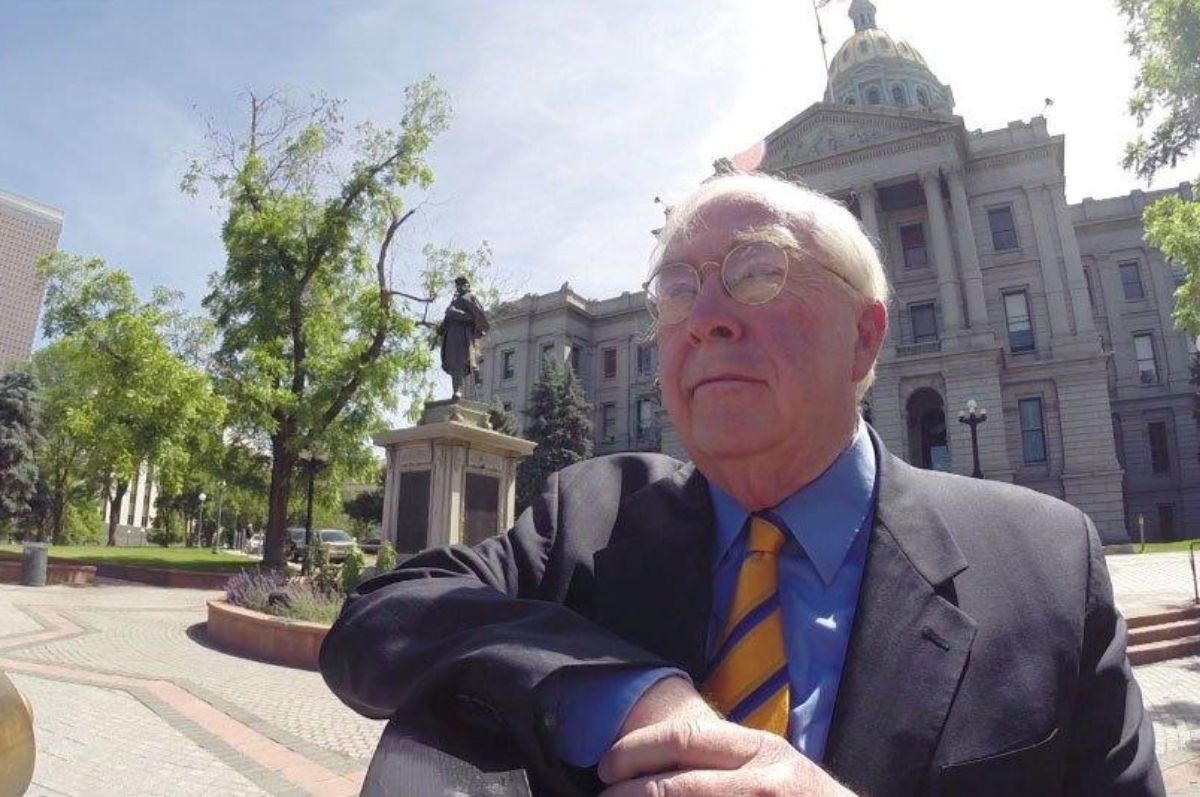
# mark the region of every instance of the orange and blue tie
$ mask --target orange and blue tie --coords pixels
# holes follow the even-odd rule
[[[783,621],[778,589],[778,570],[779,556],[786,540],[786,532],[764,517],[752,516],[747,551],[740,573],[731,610],[709,669],[703,692],[729,720],[745,726],[787,736],[790,694],[783,629]]]

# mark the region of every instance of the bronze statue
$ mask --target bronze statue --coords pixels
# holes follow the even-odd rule
[[[441,343],[441,359],[442,369],[451,376],[454,400],[461,397],[464,380],[477,370],[479,362],[479,340],[489,329],[489,323],[483,307],[471,293],[468,278],[460,276],[455,279],[456,293],[436,331]]]

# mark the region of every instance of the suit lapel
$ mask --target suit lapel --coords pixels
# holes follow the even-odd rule
[[[953,577],[968,566],[934,507],[937,502],[922,474],[888,454],[872,433],[880,462],[876,522],[872,533],[855,622],[826,749],[825,766],[858,793],[916,794],[931,761],[970,652],[976,624],[954,605]]]
[[[671,476],[647,486],[623,501],[611,544],[595,555],[597,619],[600,623],[688,672],[699,683],[705,673],[705,646],[712,595],[711,566],[715,521],[705,479],[688,463]]]

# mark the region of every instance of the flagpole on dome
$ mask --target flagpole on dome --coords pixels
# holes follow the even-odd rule
[[[815,18],[816,18],[817,28],[823,59],[826,75],[828,76],[830,68],[826,49],[827,41],[823,29],[819,13],[819,9],[828,4],[832,0],[813,0],[812,4]]]

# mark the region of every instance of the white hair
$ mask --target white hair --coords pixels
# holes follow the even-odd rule
[[[745,199],[759,204],[776,213],[805,249],[811,248],[824,267],[836,273],[866,298],[887,304],[890,292],[886,273],[874,245],[860,223],[846,207],[829,197],[796,183],[759,173],[733,173],[712,177],[671,208],[651,257],[651,272],[660,265],[667,248],[677,237],[691,234],[702,210],[716,200]],[[860,398],[874,381],[873,368],[858,388]]]

